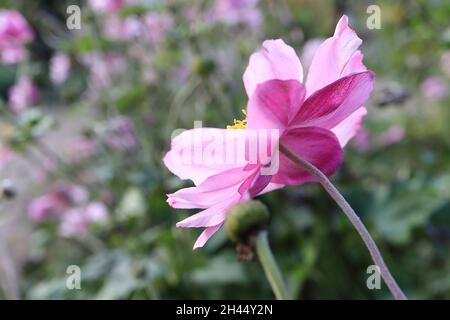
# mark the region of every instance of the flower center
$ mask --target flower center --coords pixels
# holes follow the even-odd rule
[[[244,115],[245,116],[244,119],[240,120],[234,119],[234,124],[232,125],[227,125],[226,129],[244,129],[246,128],[247,120],[247,114],[245,109],[242,109],[241,111]]]

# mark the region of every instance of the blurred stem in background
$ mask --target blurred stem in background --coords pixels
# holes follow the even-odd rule
[[[167,123],[166,127],[168,131],[166,132],[170,135],[175,128],[177,128],[179,117],[181,114],[181,109],[189,98],[195,91],[200,84],[202,82],[198,79],[189,78],[186,83],[176,94],[173,98],[172,102],[167,113]]]
[[[278,300],[287,300],[291,299],[282,276],[281,272],[273,255],[269,245],[267,231],[261,231],[256,238],[256,249],[258,257],[263,267],[266,276],[270,284],[275,295]]]
[[[5,234],[4,229],[7,228],[6,218],[3,216],[2,207],[2,202],[10,199],[14,197],[14,192],[11,188],[10,194],[6,193],[9,192],[3,188],[4,181],[2,181],[2,185],[0,188],[0,294],[3,290],[4,297],[7,299],[17,300],[21,298],[20,294],[19,283],[19,276],[16,264],[12,256],[11,250],[8,244],[7,240],[4,235]]]
[[[0,268],[0,287],[3,291],[6,299],[19,300],[20,298],[20,294],[18,277],[17,268],[15,264],[11,255],[10,249],[5,240],[6,239],[0,238],[0,255],[1,259]],[[3,274],[3,279],[1,278]]]
[[[360,235],[369,251],[376,265],[379,267],[381,275],[396,300],[405,300],[407,299],[388,269],[380,252],[376,244],[368,231],[360,219],[345,199],[323,173],[311,163],[299,157],[283,145],[280,143],[280,151],[298,166],[303,168],[314,176],[317,177],[319,182],[329,194],[333,198],[349,219]]]

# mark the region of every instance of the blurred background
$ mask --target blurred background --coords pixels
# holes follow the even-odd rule
[[[427,1],[285,0],[176,0],[0,1],[0,179],[2,194],[0,201],[0,298],[47,299],[270,299],[274,297],[258,262],[239,262],[233,245],[222,231],[215,235],[202,250],[191,251],[200,230],[175,228],[175,223],[193,212],[173,209],[167,205],[165,195],[189,184],[171,175],[160,160],[169,147],[171,132],[177,128],[192,128],[194,120],[203,120],[204,126],[223,127],[242,117],[239,111],[247,105],[242,76],[249,58],[265,39],[280,38],[295,48],[307,68],[319,43],[332,34],[338,18],[347,13],[352,27],[364,41],[362,47],[366,66],[377,73],[376,89],[366,106],[369,112],[360,131],[345,150],[346,160],[333,180],[371,231],[396,279],[410,299],[450,298],[450,94],[450,1],[440,0]],[[381,291],[366,289],[367,267],[373,263],[357,232],[318,184],[281,189],[261,197],[273,214],[269,232],[271,245],[295,299],[377,299],[392,298],[383,283]],[[66,289],[67,266],[78,265],[81,269],[81,290]],[[381,7],[381,29],[369,29],[366,24],[369,4]],[[75,11],[66,12],[69,5],[79,5],[82,29],[69,30],[65,22]]]

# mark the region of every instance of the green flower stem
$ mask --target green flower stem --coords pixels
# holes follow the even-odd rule
[[[363,240],[371,255],[373,260],[380,270],[381,275],[392,294],[398,300],[407,300],[407,298],[400,288],[391,274],[375,242],[366,228],[358,216],[345,199],[330,181],[325,174],[322,173],[319,169],[309,162],[299,157],[286,147],[280,143],[280,151],[293,162],[307,171],[317,178],[319,182],[328,193],[335,201],[346,215],[357,231]]]
[[[270,284],[275,295],[278,300],[287,300],[291,299],[288,292],[283,279],[282,275],[273,255],[269,245],[268,240],[267,231],[260,231],[256,239],[256,248],[258,257],[263,267],[266,276]]]

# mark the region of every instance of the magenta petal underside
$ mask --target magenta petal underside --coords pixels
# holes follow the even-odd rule
[[[248,103],[247,112],[247,128],[252,129],[278,129],[282,131],[286,128],[291,118],[296,114],[303,102],[305,95],[305,88],[301,83],[295,80],[269,80],[259,85],[250,99]]]
[[[254,180],[253,184],[249,190],[249,194],[251,198],[255,197],[261,193],[269,184],[272,178],[272,176],[270,175],[259,175],[255,181]]]
[[[304,128],[289,129],[281,139],[282,144],[300,157],[310,162],[320,169],[325,175],[332,175],[343,161],[343,152],[336,136],[329,130],[318,127],[304,127]],[[298,185],[307,182],[317,181],[314,177],[294,163],[283,154],[280,154],[280,165],[278,173],[273,178],[271,182],[290,185]]]
[[[331,129],[349,116],[364,104],[370,95],[374,84],[374,73],[369,71],[351,75],[338,80],[316,92],[304,102],[299,111],[290,124],[291,127],[308,126],[319,126],[324,128]]]

